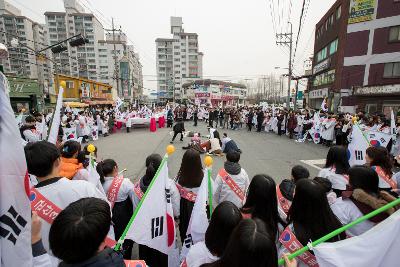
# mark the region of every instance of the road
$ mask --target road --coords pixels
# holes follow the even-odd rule
[[[297,143],[285,136],[280,137],[274,133],[256,132],[249,132],[244,128],[236,131],[217,129],[221,134],[225,132],[236,142],[243,152],[241,156],[240,164],[247,172],[250,178],[257,174],[263,173],[269,175],[278,182],[286,178],[290,178],[290,171],[293,166],[299,164],[303,165],[309,169],[311,177],[315,177],[323,163],[327,153],[327,148],[321,145],[317,145],[312,143]],[[165,154],[165,149],[171,140],[170,129],[157,129],[157,132],[151,133],[148,128],[137,128],[128,133],[124,130],[106,137],[102,137],[93,143],[98,147],[98,155],[99,159],[113,158],[118,164],[120,169],[127,168],[125,176],[135,181],[144,174],[145,168],[145,158],[152,153]],[[189,138],[184,138],[184,142],[180,142],[177,137],[174,144],[176,148],[176,152],[170,157],[168,162],[170,178],[174,178],[179,170],[181,160],[184,152],[186,152],[181,147],[187,145]],[[197,131],[203,135],[207,135],[207,127],[205,123],[200,122],[198,127],[193,127],[191,122],[185,122],[186,130]],[[223,165],[225,157],[220,157],[214,156],[213,173],[214,178],[218,171]]]

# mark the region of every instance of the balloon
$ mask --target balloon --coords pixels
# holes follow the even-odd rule
[[[94,145],[93,144],[89,144],[87,148],[87,150],[89,153],[93,153],[96,149]]]
[[[167,154],[170,155],[174,153],[175,151],[175,147],[172,145],[168,145],[166,149]]]
[[[213,163],[213,158],[210,156],[206,156],[204,159],[204,164],[207,166],[205,167],[210,167]]]

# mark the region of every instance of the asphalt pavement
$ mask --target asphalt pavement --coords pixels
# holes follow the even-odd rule
[[[328,149],[323,146],[308,142],[304,143],[298,143],[291,140],[286,136],[279,136],[274,133],[259,132],[249,132],[244,128],[235,131],[217,128],[221,135],[225,132],[236,142],[242,151],[240,163],[242,167],[246,170],[250,178],[257,174],[265,173],[271,176],[278,182],[285,178],[289,178],[291,169],[294,165],[301,164],[308,168],[312,177],[316,176],[327,153]],[[130,133],[127,133],[125,127],[120,131],[105,137],[101,137],[93,143],[98,147],[98,156],[100,160],[110,158],[115,160],[118,164],[120,170],[127,169],[124,176],[135,181],[144,174],[146,157],[152,153],[165,154],[165,150],[172,138],[170,134],[171,128],[158,129],[153,133],[149,131],[149,128],[133,128]],[[174,178],[178,172],[183,154],[186,151],[181,148],[187,145],[190,139],[185,137],[182,143],[177,137],[174,143],[177,152],[170,156],[168,162],[170,178]],[[186,130],[199,132],[203,135],[208,135],[207,126],[204,122],[199,122],[198,127],[193,127],[193,122],[185,122]],[[218,171],[223,165],[225,157],[213,156],[214,160],[213,169],[213,177],[215,177]],[[204,158],[205,154],[201,156]]]

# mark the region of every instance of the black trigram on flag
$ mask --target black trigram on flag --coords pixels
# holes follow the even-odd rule
[[[160,217],[152,218],[151,232],[152,238],[153,239],[159,236],[163,235],[163,225],[164,217],[162,216]]]
[[[165,189],[166,197],[167,204],[168,203],[172,202],[171,201],[171,196],[170,189]]]
[[[363,159],[363,151],[361,151],[355,150],[355,156],[356,160],[358,160],[362,161]]]
[[[24,218],[17,213],[13,207],[14,206],[11,206],[8,211],[4,214],[0,216],[0,235],[2,238],[6,238],[10,241],[15,245],[15,244],[17,240],[16,236],[18,237],[21,232],[21,228],[22,229],[26,226],[27,222]],[[5,229],[8,228],[9,230]]]
[[[183,244],[186,248],[190,248],[193,243],[191,235],[192,234],[188,234],[185,239],[184,242],[184,244]]]
[[[386,143],[386,140],[382,137],[380,140],[382,144]]]

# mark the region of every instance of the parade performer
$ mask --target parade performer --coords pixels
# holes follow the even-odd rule
[[[349,178],[347,173],[350,167],[348,160],[347,153],[347,148],[340,146],[334,146],[329,149],[327,156],[325,167],[319,172],[318,176],[321,177],[326,178],[330,181],[332,185],[332,189],[336,194],[339,198],[341,196],[342,192],[346,190],[348,183]]]
[[[182,243],[185,241],[187,230],[191,216],[192,211],[196,197],[204,175],[200,155],[198,152],[192,149],[188,149],[183,155],[181,165],[176,178],[176,186],[178,189],[180,194],[179,217],[179,230]]]
[[[107,195],[107,198],[112,208],[112,220],[114,227],[115,240],[119,240],[133,213],[134,189],[134,185],[130,180],[119,175],[119,171],[117,163],[111,159],[106,159],[98,163],[96,169],[100,176],[100,180],[102,184],[103,188]],[[125,259],[130,259],[133,245],[133,241],[125,239],[123,245],[123,253]]]
[[[156,120],[154,115],[152,115],[150,119],[150,132],[156,132],[157,127],[156,124]]]
[[[233,203],[226,201],[218,205],[212,214],[210,222],[205,235],[205,240],[197,243],[191,246],[185,260],[186,267],[198,267],[204,265],[202,264],[211,263],[217,261],[223,254],[233,231],[243,218],[238,208]]]
[[[183,133],[185,130],[185,128],[184,123],[182,119],[178,119],[178,120],[174,126],[173,129],[174,134],[172,139],[170,143],[172,144],[178,134],[180,134],[180,141],[183,141]]]

